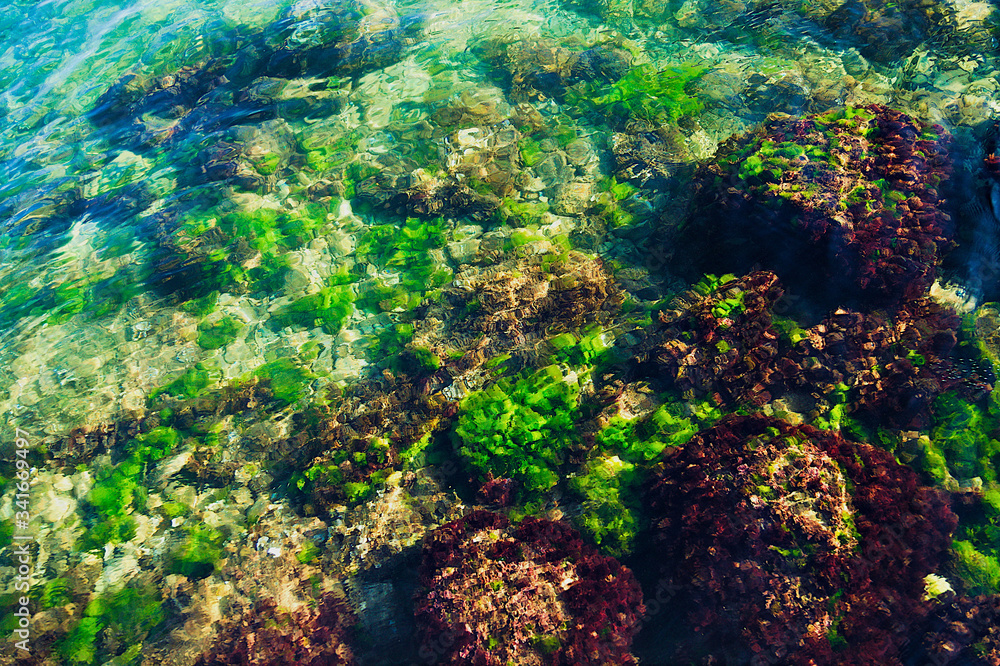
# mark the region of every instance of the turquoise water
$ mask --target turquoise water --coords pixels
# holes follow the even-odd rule
[[[379,1],[231,2],[13,2],[0,18],[0,409],[4,410],[0,573],[5,663],[339,663],[380,664],[997,663],[1000,645],[989,630],[1000,618],[1000,411],[996,399],[1000,204],[998,10],[994,2],[818,3]],[[32,619],[20,623],[23,594]]]

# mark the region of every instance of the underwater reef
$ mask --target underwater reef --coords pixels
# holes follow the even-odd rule
[[[997,140],[976,124],[995,110],[992,56],[972,52],[996,38],[988,3],[788,3],[616,0],[503,10],[511,29],[481,19],[493,5],[299,0],[252,27],[235,20],[212,23],[185,51],[105,76],[86,99],[70,137],[72,168],[62,172],[28,146],[22,159],[59,182],[15,182],[0,200],[9,235],[0,252],[12,267],[29,254],[44,267],[19,273],[1,264],[0,323],[13,332],[0,348],[0,399],[41,442],[31,455],[37,528],[32,657],[14,663],[87,665],[468,664],[1000,664],[1000,396],[996,391],[1000,309],[974,300],[996,285],[950,285],[949,252],[1000,233]],[[15,483],[2,469],[0,550],[9,561],[14,547]],[[2,565],[0,592],[10,598],[15,573]],[[26,128],[50,127],[42,112]],[[956,198],[974,191],[969,211]]]

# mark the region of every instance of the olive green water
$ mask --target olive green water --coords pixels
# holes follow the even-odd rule
[[[514,478],[518,489],[505,511],[570,521],[599,550],[641,568],[649,520],[636,498],[658,455],[739,408],[871,438],[942,490],[986,496],[984,513],[959,527],[946,579],[969,594],[1000,594],[997,408],[989,395],[974,403],[945,394],[921,424],[850,423],[836,395],[814,410],[783,402],[730,405],[621,373],[624,411],[599,422],[606,373],[617,373],[670,298],[692,286],[664,238],[683,225],[696,172],[726,140],[782,113],[794,117],[879,103],[952,135],[949,207],[957,239],[931,293],[961,314],[962,342],[977,349],[977,380],[990,381],[995,353],[1000,185],[984,160],[997,149],[999,7],[986,1],[935,4],[640,2],[233,2],[14,2],[0,14],[0,395],[4,493],[0,506],[2,663],[197,663],[233,618],[254,608],[313,609],[326,594],[342,599],[358,628],[345,647],[361,663],[435,663],[421,648],[411,608],[421,544],[430,530],[488,503],[475,490],[492,476]],[[17,648],[17,535],[30,537],[31,657]],[[784,311],[790,340],[821,319],[810,293],[796,292]],[[678,663],[653,631],[679,631],[670,622],[641,634],[634,651],[642,664]],[[261,44],[310,55],[300,64],[244,65]],[[17,487],[18,434],[30,442],[30,501],[25,509]],[[600,52],[586,75],[572,72],[584,52]],[[722,300],[719,319],[743,305]]]

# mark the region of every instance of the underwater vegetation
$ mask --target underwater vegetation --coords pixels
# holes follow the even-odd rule
[[[988,664],[1000,660],[1000,441],[993,306],[963,316],[932,290],[954,238],[945,187],[952,177],[996,181],[997,159],[974,152],[959,110],[984,116],[995,104],[989,40],[958,45],[959,11],[972,37],[990,29],[991,3],[834,2],[814,4],[623,0],[574,4],[615,22],[608,26],[549,5],[500,3],[504,37],[484,5],[297,0],[265,21],[238,2],[210,3],[203,41],[96,86],[81,128],[45,111],[23,119],[14,81],[0,104],[0,131],[21,123],[23,141],[0,145],[5,166],[21,161],[46,187],[16,179],[0,186],[1,252],[38,253],[48,264],[12,275],[1,261],[0,326],[31,329],[4,339],[1,396],[29,424],[49,415],[35,459],[39,507],[36,661],[73,664],[594,664]],[[87,384],[60,352],[98,337]],[[15,528],[7,513],[0,516],[0,549],[9,555]],[[964,54],[937,78],[948,52]]]
[[[313,666],[350,666],[356,663],[350,645],[355,620],[344,600],[333,594],[326,594],[317,600],[313,606],[302,605],[292,610],[280,608],[274,599],[268,598],[257,603],[250,611],[227,620],[212,646],[198,657],[196,666],[218,666],[232,664],[260,666],[283,663]]]
[[[932,607],[924,600],[925,578],[946,563],[951,536],[957,521],[943,492],[920,485],[916,473],[896,462],[889,453],[866,444],[850,442],[836,434],[759,415],[727,417],[683,446],[664,453],[647,497],[664,574],[683,588],[683,602],[690,624],[698,632],[679,637],[677,658],[688,659],[710,652],[744,664],[756,655],[792,663],[869,663],[874,655],[889,664],[911,638],[908,632],[926,618]]]
[[[632,573],[612,558],[599,554],[564,523],[529,517],[516,524],[500,514],[478,510],[438,528],[425,540],[420,571],[420,585],[414,610],[423,640],[422,653],[434,654],[439,637],[447,632],[452,638],[437,663],[468,664],[546,663],[551,664],[637,664],[630,652],[630,644],[644,610],[640,589]]]
[[[675,124],[682,117],[696,114],[705,107],[690,91],[692,85],[707,71],[707,67],[690,64],[669,66],[663,69],[658,69],[648,64],[641,64],[630,69],[617,80],[611,83],[593,82],[582,82],[573,86],[566,94],[566,104],[571,114],[583,114],[595,113],[614,130],[635,134],[641,129],[652,130],[664,125]]]
[[[124,664],[136,659],[141,653],[143,641],[150,631],[163,621],[165,614],[161,595],[155,584],[134,582],[117,591],[105,593],[91,598],[74,629],[54,646],[63,663],[76,665],[81,664],[104,663],[117,655]]]
[[[329,226],[327,219],[329,208],[313,202],[292,212],[263,208],[250,212],[239,210],[226,211],[226,207],[211,208],[202,213],[185,213],[178,219],[172,219],[177,212],[164,213],[157,251],[151,258],[153,269],[150,281],[156,289],[181,301],[204,299],[221,292],[235,294],[283,290],[288,269],[288,252],[301,247]],[[341,271],[330,277],[331,288],[351,281],[345,272]]]
[[[519,494],[525,498],[554,487],[562,475],[560,471],[575,434],[574,413],[578,407],[579,383],[575,372],[552,365],[511,383],[502,379],[480,392],[473,393],[461,402],[455,433],[461,443],[459,450],[466,462],[482,481],[492,478],[511,478],[515,483]]]
[[[827,299],[831,307],[844,306],[863,296],[871,302],[893,303],[924,295],[934,280],[941,255],[949,249],[952,232],[949,215],[943,210],[940,188],[952,169],[947,150],[948,137],[942,127],[925,125],[886,107],[874,105],[861,108],[846,107],[803,119],[773,119],[755,131],[724,143],[715,159],[695,176],[698,192],[692,204],[692,213],[678,239],[685,251],[680,265],[695,257],[694,273],[745,273],[754,263],[777,273],[789,289]]]

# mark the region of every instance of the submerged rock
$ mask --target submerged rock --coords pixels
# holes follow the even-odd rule
[[[776,272],[791,290],[807,292],[828,303],[842,305],[860,298],[883,303],[925,295],[934,280],[942,254],[951,247],[952,228],[939,188],[950,172],[946,134],[940,126],[928,127],[885,107],[874,105],[857,109],[850,107],[802,119],[774,118],[753,133],[732,139],[721,147],[713,163],[702,168],[696,177],[697,194],[680,239],[685,255],[680,263],[695,275],[705,272],[744,272],[755,264]]]
[[[346,3],[317,0],[300,0],[287,9],[272,27],[267,36],[268,43],[276,45],[266,62],[267,75],[292,78],[304,75],[327,76],[335,74],[353,76],[392,64],[401,58],[405,31],[414,29],[411,21],[404,25],[392,5],[372,0],[360,0]]]
[[[487,40],[477,46],[476,51],[480,58],[498,69],[499,76],[515,100],[522,101],[542,96],[561,97],[569,86],[582,81],[615,82],[627,73],[632,61],[631,54],[621,49],[600,45],[586,50],[576,51],[539,39],[521,39],[510,37]]]
[[[924,578],[943,564],[957,520],[940,492],[919,485],[917,474],[896,462],[891,454],[868,445],[849,442],[835,434],[756,415],[729,417],[694,437],[687,445],[665,452],[648,497],[665,575],[680,587],[689,623],[678,638],[678,658],[708,655],[728,663],[747,663],[754,659],[771,659],[790,664],[865,664],[874,660],[893,664],[931,608],[924,598]]]
[[[773,308],[783,292],[774,273],[758,272],[739,279],[720,280],[718,284],[698,284],[696,289],[675,299],[660,313],[661,331],[655,331],[649,341],[656,345],[647,354],[659,373],[670,380],[686,395],[702,397],[708,395],[720,403],[747,403],[762,404],[771,399],[767,386],[772,367],[778,355],[778,333],[772,326]]]
[[[238,664],[242,666],[270,666],[276,664],[301,664],[307,666],[349,666],[355,663],[349,640],[354,619],[343,598],[329,594],[324,596],[313,605],[302,604],[288,611],[275,599],[265,598],[241,615],[227,617],[214,645],[195,662],[195,666],[225,666]]]
[[[706,278],[690,291],[672,300],[660,314],[660,323],[650,329],[644,342],[633,351],[651,374],[692,397],[726,405],[765,404],[778,397],[808,397],[813,413],[838,423],[844,414],[861,412],[878,415],[892,425],[903,428],[925,427],[930,423],[932,402],[950,390],[972,401],[992,391],[996,379],[987,362],[958,345],[959,318],[953,310],[924,297],[903,302],[896,311],[864,313],[840,308],[809,329],[798,328],[794,321],[774,314],[784,291],[773,273],[757,272],[738,279],[726,276],[720,279]]]
[[[418,25],[413,21],[403,22],[391,6],[370,0],[342,3],[303,0],[288,8],[274,25],[254,36],[232,57],[209,59],[159,77],[139,72],[128,72],[100,96],[88,116],[98,127],[113,129],[115,144],[138,148],[146,148],[186,137],[190,132],[209,133],[232,126],[272,119],[280,112],[289,118],[322,111],[337,112],[343,103],[334,95],[309,95],[291,90],[284,91],[283,81],[303,77],[359,76],[397,62]],[[325,89],[324,81],[313,82],[314,91]]]
[[[637,664],[629,649],[644,609],[638,584],[629,570],[583,543],[577,533],[565,524],[528,517],[515,526],[504,516],[486,511],[478,511],[439,528],[425,542],[421,576],[422,589],[417,594],[415,613],[423,638],[421,653],[440,654],[440,664],[563,664]]]

